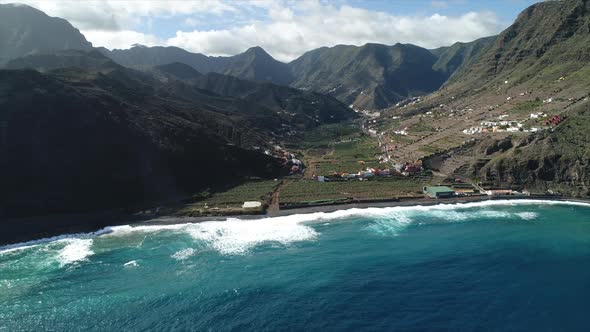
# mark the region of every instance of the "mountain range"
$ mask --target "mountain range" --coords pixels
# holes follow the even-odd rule
[[[220,73],[243,79],[272,82],[331,95],[343,102],[360,109],[379,109],[388,107],[403,99],[423,95],[436,90],[458,69],[462,68],[464,63],[474,58],[494,40],[494,37],[478,40],[472,43],[459,43],[445,49],[429,50],[410,44],[398,44],[391,46],[376,44],[368,44],[361,46],[341,45],[316,49],[308,52],[287,64],[277,61],[260,47],[253,47],[241,54],[228,57],[209,57],[202,54],[196,54],[174,47],[149,47],[138,45],[126,50],[100,50],[106,55],[122,65],[138,67],[160,65],[176,62],[186,63],[201,73]]]
[[[353,109],[383,109],[409,97],[424,96],[423,101],[406,112],[394,107],[381,113],[394,119],[402,115],[417,121],[429,111],[450,104],[480,112],[482,121],[493,109],[505,107],[507,114],[524,105],[543,103],[534,99],[510,106],[512,96],[529,96],[576,95],[566,110],[547,110],[563,113],[567,120],[550,131],[523,137],[504,137],[499,141],[483,140],[474,146],[473,155],[483,151],[488,157],[462,165],[471,177],[501,185],[536,186],[564,184],[572,195],[586,195],[590,186],[590,165],[588,154],[588,104],[583,102],[590,88],[590,2],[586,0],[546,1],[529,7],[500,35],[431,50],[408,44],[322,47],[308,52],[289,63],[278,62],[258,46],[232,57],[211,57],[172,47],[148,47],[137,45],[127,50],[94,49],[79,31],[62,19],[52,18],[28,6],[0,5],[0,97],[0,154],[9,158],[0,158],[0,212],[10,215],[56,213],[131,206],[186,196],[206,188],[243,181],[250,177],[274,178],[288,172],[283,159],[266,154],[283,141],[321,125],[348,121],[359,117]],[[430,137],[423,136],[419,140],[432,139],[443,130],[438,130]]]
[[[129,49],[119,49],[109,50],[100,46],[99,51],[119,64],[138,69],[168,64],[176,62],[187,64],[200,73],[216,73],[233,76],[241,79],[268,82],[332,95],[341,101],[358,109],[379,109],[388,107],[403,99],[426,94],[435,91],[465,63],[478,55],[494,38],[488,38],[469,43],[459,43],[447,48],[429,50],[410,44],[398,44],[391,46],[376,44],[368,44],[361,46],[339,45],[332,47],[324,47],[310,51],[289,63],[284,63],[276,60],[260,47],[253,47],[238,55],[225,57],[215,57],[187,51],[177,47],[149,47],[137,44]],[[0,29],[0,42],[4,46],[0,50],[0,65],[13,59],[37,52],[71,49],[87,50],[92,47],[79,32],[66,21],[50,17],[39,11],[28,6],[2,5],[0,14],[12,19],[5,21],[6,26]],[[13,20],[18,20],[18,24],[13,24]],[[58,41],[55,36],[60,36]]]

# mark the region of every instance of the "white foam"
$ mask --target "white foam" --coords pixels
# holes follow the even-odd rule
[[[338,219],[343,219],[356,216],[382,218],[389,215],[404,215],[411,220],[413,215],[438,213],[444,220],[445,212],[453,211],[457,213],[447,215],[446,219],[465,220],[465,216],[460,214],[464,209],[500,206],[535,205],[564,205],[590,207],[588,203],[568,201],[560,201],[525,199],[516,200],[493,200],[465,203],[440,204],[424,206],[420,205],[410,206],[384,207],[356,208],[325,213],[321,212],[306,214],[299,214],[279,217],[243,220],[230,218],[225,221],[164,225],[118,226],[105,228],[96,232],[90,233],[65,235],[0,247],[0,254],[29,248],[64,239],[86,239],[98,236],[118,236],[136,232],[157,232],[166,230],[188,232],[192,237],[205,241],[220,252],[228,254],[240,254],[263,242],[274,242],[284,244],[288,244],[298,241],[313,240],[318,236],[317,232],[306,224],[312,222],[322,222]],[[507,212],[484,210],[480,212],[492,217],[500,217],[505,218]],[[407,223],[393,218],[400,226]]]
[[[133,260],[123,264],[126,267],[135,267],[139,266],[138,262],[135,260]]]
[[[195,250],[192,248],[186,248],[178,251],[172,255],[170,256],[173,258],[179,261],[185,260],[192,256],[196,254],[196,250]]]
[[[418,213],[426,215],[427,214],[432,217],[445,220],[452,221],[463,221],[468,219],[472,216],[470,214],[463,211],[455,210],[439,210],[435,209],[431,211],[421,211]],[[407,211],[410,212],[418,212],[416,211]]]
[[[317,232],[312,228],[303,224],[299,221],[294,219],[288,220],[278,220],[282,218],[271,218],[264,220],[247,220],[231,219],[221,222],[206,222],[192,225],[185,230],[194,238],[205,242],[213,248],[223,254],[244,254],[257,245],[270,242],[285,245],[301,241],[312,240],[316,238]]]
[[[380,235],[390,236],[392,235],[394,236],[399,234],[399,232],[414,221],[407,213],[399,212],[392,212],[394,213],[385,214],[378,217],[374,216],[372,217],[373,221],[372,220],[371,224],[366,228]]]
[[[23,250],[39,246],[40,245],[72,239],[79,239],[90,238],[110,233],[113,231],[113,227],[107,227],[95,232],[67,234],[46,238],[19,243],[4,246],[0,247],[0,255],[11,252]]]
[[[67,243],[65,247],[59,251],[57,258],[60,264],[60,266],[64,266],[73,263],[85,260],[95,253],[90,249],[93,243],[93,239],[68,239],[66,240],[59,240]]]
[[[512,218],[513,214],[509,212],[505,211],[493,210],[481,210],[474,213],[473,212],[473,217],[477,217],[495,219],[503,219]]]
[[[189,223],[178,223],[180,224],[157,225],[142,225],[136,226],[128,225],[116,226],[110,227],[111,232],[108,233],[107,236],[114,236],[125,235],[130,233],[139,232],[147,233],[156,232],[167,230],[181,230],[185,228]]]
[[[534,212],[523,212],[519,213],[516,213],[517,216],[524,220],[533,220],[538,218],[538,214]]]

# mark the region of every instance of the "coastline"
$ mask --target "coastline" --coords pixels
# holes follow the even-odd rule
[[[273,213],[254,215],[209,216],[197,217],[161,216],[149,218],[111,212],[88,215],[74,215],[24,218],[10,220],[0,225],[3,229],[0,233],[0,247],[63,236],[99,232],[108,227],[127,225],[131,227],[147,226],[171,225],[215,221],[224,221],[229,218],[241,220],[248,220],[290,216],[295,215],[307,215],[317,213],[330,213],[338,211],[354,209],[427,206],[444,205],[457,205],[490,201],[521,200],[568,202],[590,204],[590,199],[546,196],[479,196],[477,197],[462,197],[443,199],[431,199],[427,198],[384,202],[350,203],[343,204],[315,206],[286,209]]]
[[[573,198],[550,196],[498,196],[494,197],[486,196],[478,196],[476,197],[464,197],[441,199],[433,199],[427,198],[395,201],[379,202],[367,202],[323,205],[286,209],[280,210],[276,213],[271,214],[247,215],[215,216],[191,217],[185,217],[163,216],[162,217],[138,222],[130,224],[130,226],[169,225],[183,223],[194,223],[210,221],[223,221],[229,218],[244,220],[260,219],[289,216],[294,215],[303,215],[317,213],[329,213],[343,210],[356,209],[379,208],[402,207],[430,206],[443,205],[451,205],[492,201],[517,200],[556,201],[590,204],[590,199]]]

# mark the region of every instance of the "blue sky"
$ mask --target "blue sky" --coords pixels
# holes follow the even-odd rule
[[[289,61],[309,50],[319,47],[340,44],[360,45],[370,42],[389,44],[410,43],[429,48],[449,45],[458,41],[464,42],[498,33],[511,24],[521,10],[538,1],[528,0],[302,0],[199,0],[195,1],[121,0],[92,0],[82,1],[60,0],[53,1],[37,0],[22,1],[43,11],[49,15],[65,18],[81,31],[95,46],[104,46],[108,48],[127,48],[134,44],[175,46],[210,55],[233,55],[244,51],[251,46],[261,46],[278,60]]]
[[[351,0],[349,3],[368,9],[408,15],[418,14],[429,15],[436,13],[453,16],[472,11],[476,12],[487,11],[494,11],[500,18],[510,24],[522,10],[531,5],[540,1],[536,0],[449,0],[445,1],[415,0],[387,1]]]
[[[540,0],[436,0],[348,0],[339,0],[337,1],[323,1],[336,5],[344,5],[397,15],[412,16],[429,16],[435,14],[450,16],[458,16],[470,12],[494,12],[505,27],[511,24],[519,13],[527,7]],[[146,33],[150,33],[162,38],[172,38],[178,30],[189,30],[186,28],[196,28],[204,30],[216,30],[228,28],[237,25],[247,23],[252,20],[268,21],[269,18],[264,8],[259,8],[247,6],[247,2],[238,3],[234,2],[235,6],[242,8],[246,13],[236,13],[228,12],[216,16],[215,21],[202,15],[182,15],[171,17],[155,18],[151,20],[146,20],[137,26],[137,30]],[[194,17],[194,24],[188,27],[180,21]],[[246,11],[247,7],[251,10]]]

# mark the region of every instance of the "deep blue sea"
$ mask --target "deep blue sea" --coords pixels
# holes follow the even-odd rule
[[[501,201],[453,205],[358,209],[256,220],[237,220],[161,226],[112,227],[93,234],[71,235],[0,248],[0,331],[59,331],[84,330],[117,331],[169,330],[180,331],[303,331],[590,331],[590,205],[524,201]]]

